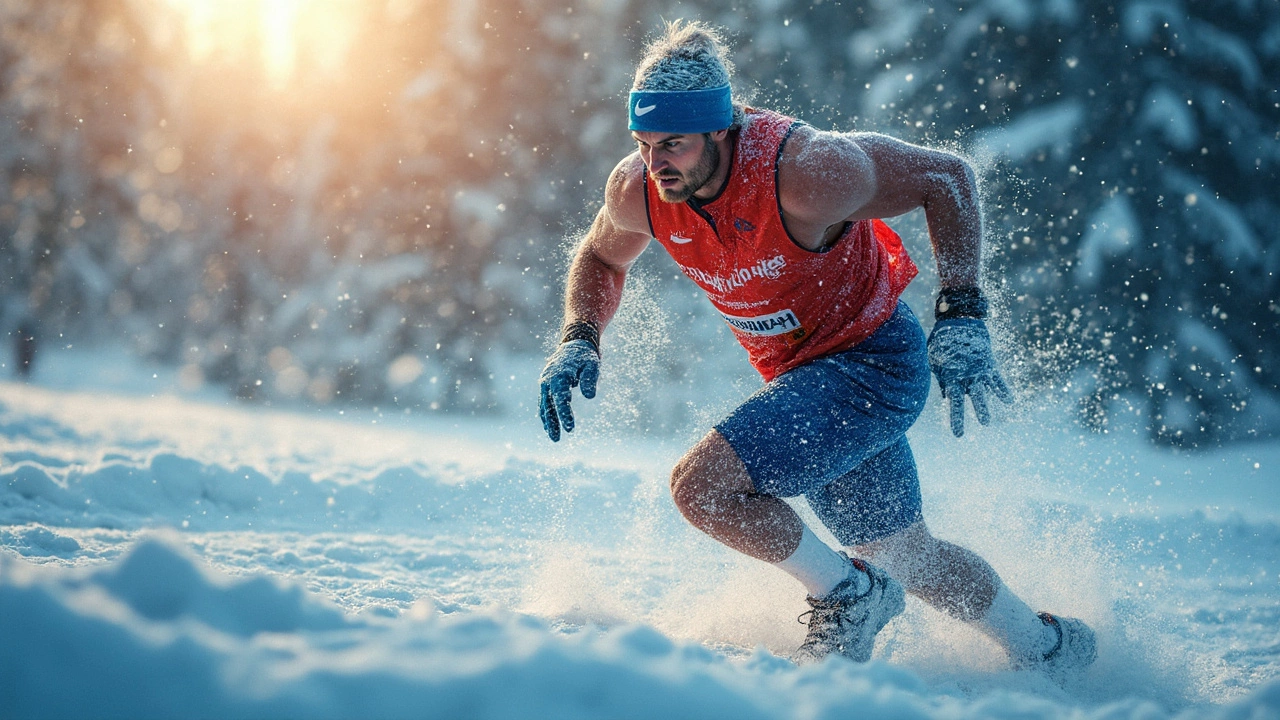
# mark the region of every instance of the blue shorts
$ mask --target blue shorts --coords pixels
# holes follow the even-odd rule
[[[925,336],[917,319],[905,303],[900,302],[894,314],[870,337],[849,350],[816,359],[781,375],[746,400],[716,427],[742,460],[759,493],[777,497],[805,496],[815,513],[845,547],[885,538],[922,519],[919,481],[914,459],[905,434],[924,408],[930,382]]]

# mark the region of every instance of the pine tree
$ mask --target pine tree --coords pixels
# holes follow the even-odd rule
[[[138,6],[125,0],[86,3],[67,0],[40,2],[14,0],[0,5],[0,198],[0,262],[4,275],[0,302],[11,308],[9,323],[23,323],[28,337],[55,337],[64,332],[92,336],[111,313],[129,303],[127,293],[118,292],[132,269],[116,250],[128,239],[145,204],[130,172],[149,161],[130,156],[157,102],[158,90],[147,82],[146,69],[154,64],[157,45],[150,31],[155,15],[145,22]]]
[[[1127,2],[923,4],[883,8],[853,44],[865,70],[873,70],[864,116],[886,113],[928,138],[945,139],[950,132],[978,138],[967,145],[975,158],[999,161],[988,178],[989,233],[998,250],[990,259],[1008,302],[1008,324],[1031,342],[1037,361],[1026,366],[1030,383],[1063,385],[1063,368],[1080,368],[1066,377],[1080,395],[1082,420],[1104,430],[1114,412],[1137,412],[1155,440],[1188,445],[1276,432],[1275,393],[1280,387],[1276,272],[1280,254],[1272,221],[1280,207],[1276,181],[1280,168],[1280,109],[1275,80],[1280,73],[1280,6],[1253,0],[1157,4],[1133,0]],[[898,42],[875,43],[877,27],[898,30],[880,37]]]

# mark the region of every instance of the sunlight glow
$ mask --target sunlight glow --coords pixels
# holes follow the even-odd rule
[[[259,58],[268,80],[275,87],[287,86],[298,74],[315,70],[331,72],[340,67],[346,50],[352,38],[353,21],[362,8],[359,0],[164,0],[184,14],[189,52],[194,61],[203,62],[224,54]]]
[[[261,10],[262,14],[263,54],[269,76],[277,83],[283,83],[293,74],[296,55],[295,39],[294,32],[299,5],[298,0],[262,0]]]

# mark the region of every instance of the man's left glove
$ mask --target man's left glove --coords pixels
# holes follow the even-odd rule
[[[552,441],[558,441],[561,436],[561,425],[566,433],[574,430],[574,420],[570,405],[573,387],[579,386],[584,398],[590,399],[595,396],[599,372],[600,355],[595,344],[588,339],[572,339],[562,343],[550,357],[541,374],[540,415],[546,431]]]
[[[951,429],[956,437],[962,436],[964,431],[964,397],[969,396],[979,423],[986,425],[990,419],[986,393],[990,392],[1006,403],[1013,403],[1014,396],[997,369],[991,347],[991,341],[984,319],[987,304],[978,293],[976,301],[967,302],[964,297],[952,297],[952,304],[948,304],[945,292],[939,299],[937,321],[928,339],[927,347],[929,364],[938,381],[943,398],[949,400]]]

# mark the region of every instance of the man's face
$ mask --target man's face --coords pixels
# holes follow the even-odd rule
[[[669,203],[685,202],[706,185],[715,173],[722,157],[718,146],[708,135],[686,135],[650,132],[632,132],[639,151],[662,201]]]

